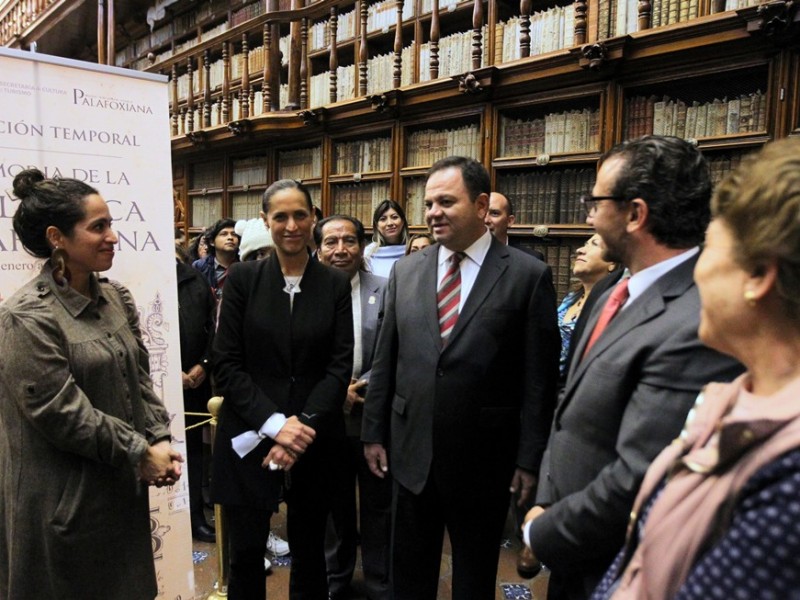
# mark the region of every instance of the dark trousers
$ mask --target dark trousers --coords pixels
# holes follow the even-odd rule
[[[438,467],[434,462],[431,475],[419,496],[395,482],[393,493],[392,520],[392,567],[391,580],[394,600],[436,600],[444,530],[448,531],[452,548],[452,600],[491,600],[495,597],[497,568],[502,534],[508,507],[510,477],[498,477],[490,473],[474,473],[470,481],[457,482],[442,476],[446,468]]]
[[[329,591],[335,597],[344,593],[351,582],[355,566],[360,524],[360,534],[362,562],[367,597],[371,600],[389,600],[389,549],[391,518],[391,479],[379,479],[369,471],[363,452],[363,445],[357,437],[349,437],[345,440],[347,457],[337,474],[336,489],[326,534],[326,556]],[[358,489],[358,512],[356,498],[356,482]]]
[[[202,491],[203,479],[203,430],[201,426],[186,430],[186,450],[188,465],[187,469],[191,524],[193,530],[198,527],[206,524],[204,509],[204,503]]]
[[[228,534],[229,556],[229,566],[228,599],[233,600],[263,600],[266,596],[266,572],[264,566],[264,554],[270,528],[271,511],[241,506],[224,506],[225,517]]]
[[[292,556],[289,586],[291,600],[326,600],[328,595],[324,549],[325,526],[332,496],[335,464],[342,459],[339,446],[319,436],[287,474],[284,496],[287,506],[287,530]],[[225,506],[229,535],[230,570],[228,593],[229,600],[262,600],[266,596],[264,558],[269,531],[270,511],[240,506]]]

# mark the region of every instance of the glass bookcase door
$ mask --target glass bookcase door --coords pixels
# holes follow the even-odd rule
[[[213,224],[222,217],[222,193],[217,194],[209,194],[202,196],[191,196],[190,227],[195,228],[205,228]]]
[[[390,184],[388,180],[380,180],[355,183],[336,183],[331,186],[333,213],[352,216],[360,220],[365,227],[371,227],[373,212],[380,202],[390,198]]]

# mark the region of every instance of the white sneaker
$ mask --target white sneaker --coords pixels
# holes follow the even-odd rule
[[[265,556],[264,561],[264,567],[265,571],[269,571],[271,569],[272,565],[271,561],[267,558]]]
[[[266,547],[271,554],[278,557],[287,556],[290,552],[290,548],[288,542],[271,532],[270,531]]]

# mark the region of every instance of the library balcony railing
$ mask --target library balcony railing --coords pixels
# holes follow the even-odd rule
[[[480,89],[480,81],[470,81],[468,75],[486,65],[488,43],[485,0],[470,0],[447,4],[447,12],[460,11],[463,21],[471,23],[471,30],[467,31],[469,47],[460,52],[441,53],[442,29],[441,0],[433,0],[429,16],[413,19],[422,26],[428,52],[425,61],[403,60],[404,52],[412,42],[408,18],[404,22],[404,0],[395,0],[395,24],[377,33],[368,29],[368,2],[360,2],[355,5],[358,11],[355,40],[342,40],[343,35],[337,35],[341,10],[353,5],[352,0],[322,0],[304,7],[304,0],[292,0],[290,10],[277,10],[278,0],[268,0],[267,12],[208,40],[201,40],[185,51],[150,57],[154,64],[145,70],[164,73],[170,77],[171,133],[173,137],[183,135],[196,144],[203,144],[207,137],[203,130],[225,125],[233,135],[243,135],[251,131],[253,119],[273,113],[291,113],[310,125],[325,119],[325,106],[347,99],[366,99],[374,111],[391,105],[391,93],[405,85],[440,79],[446,71],[444,61],[455,55],[463,62],[457,70],[462,75],[456,78],[466,94]],[[514,56],[525,59],[531,55],[531,20],[532,0],[520,0],[518,45]],[[577,0],[574,4],[574,45],[586,42],[586,0]],[[391,69],[370,69],[370,44],[391,49]],[[327,46],[322,50],[310,48],[310,26],[326,19]],[[319,86],[320,75],[327,81],[324,89]],[[376,88],[384,91],[370,94],[367,90]],[[381,78],[379,84],[370,78]]]
[[[48,13],[50,8],[61,3],[57,0],[12,0],[0,9],[0,46],[10,46],[16,38],[20,37],[28,28],[34,25]]]

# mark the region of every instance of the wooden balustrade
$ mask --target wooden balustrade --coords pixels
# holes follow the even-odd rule
[[[259,114],[283,110],[300,110],[309,108],[312,95],[310,85],[312,74],[310,52],[311,18],[320,19],[324,15],[310,12],[317,3],[306,6],[305,0],[292,0],[291,11],[278,11],[278,0],[267,0],[267,14],[187,51],[163,61],[171,78],[171,129],[173,136],[253,117]],[[366,97],[369,89],[371,38],[368,34],[368,4],[360,1],[356,6],[358,23],[356,39],[350,42],[357,97]],[[340,7],[344,2],[328,3],[327,87],[322,97],[334,104],[339,97],[341,48],[337,33],[341,26]],[[470,52],[468,62],[473,70],[481,68],[489,39],[484,39],[485,15],[482,0],[473,0],[465,9],[471,9]],[[403,78],[403,7],[408,0],[395,0],[396,18],[391,40],[390,84],[392,88],[400,88]],[[429,79],[438,80],[441,70],[441,23],[440,0],[433,0],[429,20]],[[532,0],[520,0],[519,56],[526,58],[531,56]],[[587,23],[587,0],[574,0],[576,44],[585,44]],[[290,29],[288,68],[281,65],[281,24],[288,24]],[[263,54],[263,66],[254,71],[249,63],[253,51]],[[281,107],[281,79],[288,84],[288,102],[285,96]],[[650,0],[640,0],[640,9],[644,10]],[[237,62],[236,76],[232,75],[233,61]],[[413,61],[404,68],[416,69]],[[319,69],[320,54],[314,59]],[[423,73],[418,73],[412,80],[416,82]],[[178,77],[186,78],[179,87]],[[218,74],[212,77],[212,67]],[[257,42],[253,43],[257,31]]]
[[[18,0],[7,3],[0,11],[0,45],[15,47],[15,38],[22,35],[25,30],[39,19],[56,0]]]

